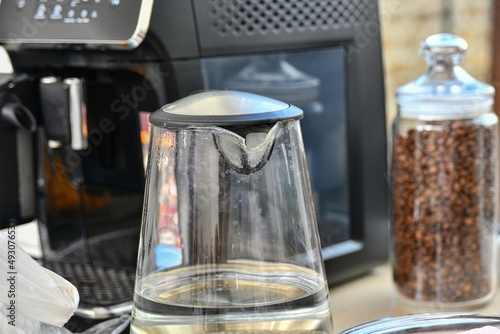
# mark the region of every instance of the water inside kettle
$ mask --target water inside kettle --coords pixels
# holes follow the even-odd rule
[[[148,277],[144,283],[142,291],[136,296],[136,309],[131,329],[133,334],[156,333],[160,334],[169,333],[187,334],[196,333],[243,333],[247,334],[282,333],[332,333],[331,315],[326,283],[324,279],[311,270],[287,264],[239,261],[224,265],[186,268],[156,274]],[[275,275],[276,271],[281,272],[280,276]]]

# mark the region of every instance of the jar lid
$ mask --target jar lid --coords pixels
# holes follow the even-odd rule
[[[402,117],[413,118],[437,119],[460,118],[472,117],[475,115],[490,111],[493,104],[494,88],[473,78],[459,65],[467,49],[467,42],[460,37],[449,34],[437,34],[429,37],[421,44],[420,53],[427,62],[427,69],[419,78],[397,89],[396,96],[400,112]]]
[[[253,94],[234,91],[208,91],[189,96],[167,105],[150,115],[150,122],[155,125],[165,127],[169,126],[182,127],[201,125],[222,126],[231,126],[255,124],[272,123],[283,120],[292,119],[297,120],[303,118],[303,110],[289,104],[265,97]]]

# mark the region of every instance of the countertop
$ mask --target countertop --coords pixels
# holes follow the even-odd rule
[[[385,264],[375,268],[368,274],[341,284],[330,288],[330,294],[334,323],[334,334],[351,327],[369,321],[391,316],[426,312],[426,311],[410,307],[398,301],[392,281],[391,272],[391,268],[389,264]],[[497,293],[491,301],[486,305],[476,309],[467,310],[467,312],[492,313],[500,313],[500,293]]]

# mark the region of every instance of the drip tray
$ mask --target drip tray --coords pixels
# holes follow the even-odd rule
[[[115,268],[106,266],[58,261],[45,261],[44,266],[48,269],[53,271],[66,279],[74,285],[78,290],[80,294],[80,302],[78,314],[83,317],[96,318],[105,318],[114,316],[131,310],[135,280],[135,268]]]

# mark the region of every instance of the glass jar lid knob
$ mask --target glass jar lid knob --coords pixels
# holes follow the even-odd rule
[[[446,34],[436,34],[428,37],[420,46],[420,54],[425,58],[428,63],[432,63],[436,61],[445,60],[450,59],[453,63],[458,64],[464,55],[468,47],[467,43],[463,38],[450,34]]]

